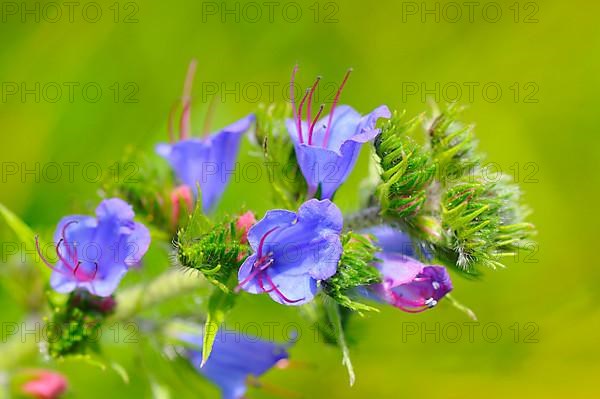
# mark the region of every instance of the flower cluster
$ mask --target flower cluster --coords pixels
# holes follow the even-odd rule
[[[317,323],[318,331],[326,333],[328,342],[339,346],[352,383],[355,379],[346,338],[348,319],[387,304],[407,313],[419,313],[445,302],[466,309],[448,294],[454,289],[449,272],[474,273],[477,267],[499,265],[497,258],[520,249],[533,231],[518,201],[518,190],[505,180],[492,184],[464,180],[466,166],[477,169],[480,158],[473,146],[473,135],[456,122],[454,108],[428,122],[420,116],[405,123],[384,104],[363,115],[348,105],[337,105],[351,72],[346,72],[327,116],[322,104],[313,116],[313,101],[320,77],[297,102],[293,90],[298,68],[294,67],[291,80],[292,111],[267,112],[258,119],[253,151],[246,156],[262,153],[268,162],[277,148],[277,158],[293,165],[298,173],[294,184],[273,184],[275,204],[267,204],[265,214],[242,207],[224,215],[214,213],[236,163],[242,141],[257,119],[251,114],[209,135],[207,122],[202,137],[192,137],[192,82],[197,64],[192,61],[184,86],[178,128],[174,124],[175,107],[169,122],[170,142],[156,145],[156,153],[168,162],[170,179],[163,192],[152,193],[158,204],[151,213],[139,208],[146,198],[103,198],[93,216],[71,215],[60,219],[50,244],[35,236],[35,245],[42,261],[51,271],[47,282],[51,316],[46,318],[50,323],[73,326],[72,331],[51,333],[53,341],[44,347],[52,357],[78,356],[87,359],[100,352],[99,343],[86,342],[108,317],[123,320],[167,299],[193,300],[194,315],[184,321],[205,320],[204,328],[175,334],[194,369],[221,389],[224,399],[244,398],[249,382],[275,367],[287,366],[290,347],[222,329],[231,309],[250,294],[268,294],[256,299],[302,309],[301,314]],[[378,175],[367,178],[359,196],[355,196],[357,212],[342,212],[334,196],[353,171],[362,147],[373,141],[371,165]],[[41,398],[56,398],[67,389],[66,378],[43,370],[22,387],[22,392]],[[145,334],[154,335],[161,348],[171,348],[176,321],[150,312],[141,314]],[[167,271],[167,254],[151,268],[138,268],[151,245],[151,233],[157,250],[168,248],[177,267]],[[28,226],[0,207],[15,231],[31,241]],[[435,162],[453,166],[455,180],[437,177]],[[427,145],[420,146],[409,136],[419,126],[429,131]],[[140,285],[119,289],[126,274],[135,269]],[[148,195],[149,189],[128,191]],[[159,277],[153,275],[161,268],[166,269]]]

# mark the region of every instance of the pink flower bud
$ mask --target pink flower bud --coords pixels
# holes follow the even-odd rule
[[[67,379],[61,374],[43,370],[34,372],[34,379],[22,385],[22,392],[36,399],[57,399],[67,390]]]
[[[194,195],[190,187],[186,185],[181,185],[172,190],[170,196],[172,207],[172,222],[173,226],[177,226],[181,213],[180,205],[182,200],[186,206],[188,212],[191,213],[193,209]]]
[[[248,231],[256,222],[254,214],[250,211],[249,211],[239,216],[235,223],[236,229],[242,233],[241,239],[241,243],[245,244],[248,242],[247,237]]]

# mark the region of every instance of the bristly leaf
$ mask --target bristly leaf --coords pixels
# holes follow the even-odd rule
[[[272,104],[268,106],[261,104],[257,112],[257,122],[256,135],[257,143],[261,148],[273,192],[275,203],[286,209],[296,209],[305,198],[307,190],[306,183],[297,163],[294,147],[289,137],[284,121],[289,117],[291,109],[289,104]]]
[[[395,112],[392,118],[383,125],[381,133],[375,141],[375,147],[381,169],[381,182],[377,191],[383,215],[397,219],[414,217],[420,212],[427,198],[426,191],[434,176],[435,168],[431,161],[431,155],[425,151],[409,137],[420,125],[421,117],[414,118],[406,122],[402,122],[402,116]]]
[[[239,267],[240,263],[240,258],[246,249],[246,245],[240,243],[233,219],[226,219],[219,223],[214,224],[203,214],[198,202],[197,206],[190,218],[188,225],[179,231],[176,244],[177,252],[177,258],[181,266],[201,271],[208,280],[224,292],[228,293],[232,290],[230,278]]]
[[[357,287],[378,283],[382,280],[377,269],[372,266],[378,248],[371,243],[370,239],[362,235],[351,232],[342,236],[343,253],[338,266],[336,274],[327,280],[322,282],[324,292],[341,305],[358,312],[365,311],[378,311],[377,309],[353,300],[348,296],[350,290]]]

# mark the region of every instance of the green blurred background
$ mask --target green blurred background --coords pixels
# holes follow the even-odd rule
[[[468,106],[465,119],[476,123],[480,147],[504,172],[518,176],[539,232],[539,250],[532,257],[511,262],[506,270],[486,273],[484,281],[470,282],[455,276],[455,296],[476,311],[480,322],[470,343],[464,315],[447,305],[419,315],[409,315],[391,308],[354,323],[356,343],[352,350],[358,381],[351,390],[337,350],[314,342],[311,329],[293,312],[260,297],[247,297],[231,316],[231,324],[249,322],[300,323],[303,338],[291,352],[300,365],[293,369],[272,371],[263,380],[308,398],[413,397],[486,398],[525,397],[590,397],[597,391],[600,315],[597,283],[600,276],[594,254],[590,255],[598,220],[594,197],[598,193],[599,137],[594,121],[598,108],[600,37],[597,19],[600,4],[580,1],[476,2],[471,17],[465,3],[407,2],[388,0],[365,2],[276,1],[270,20],[268,2],[143,1],[137,3],[101,1],[91,8],[84,0],[75,8],[72,23],[64,4],[61,18],[44,2],[19,2],[2,4],[0,71],[3,98],[0,104],[0,159],[3,164],[42,168],[50,162],[97,162],[105,172],[131,145],[151,152],[156,142],[165,141],[167,112],[180,93],[187,65],[193,57],[200,61],[195,88],[195,126],[201,126],[208,92],[216,87],[219,95],[214,126],[221,126],[254,110],[259,101],[282,100],[293,64],[300,63],[299,82],[308,86],[319,73],[327,83],[339,82],[348,66],[355,70],[341,98],[364,113],[383,103],[414,115],[427,109],[426,95],[440,101],[456,99],[456,86],[463,91],[457,100]],[[3,172],[0,200],[36,229],[52,227],[64,214],[93,209],[99,188],[76,167],[73,182],[64,175],[57,183]],[[117,374],[77,363],[58,366],[71,378],[71,398],[151,397],[143,370],[153,370],[159,379],[164,364],[141,358],[134,344],[108,348],[129,371],[131,381],[126,385]],[[263,178],[259,183],[235,182],[228,187],[219,210],[236,211],[243,203],[260,213],[269,208],[268,184]],[[356,207],[357,185],[366,174],[366,150],[350,181],[339,193],[338,202],[345,211]],[[163,382],[174,387],[173,397],[214,397],[215,391],[207,388],[198,392],[180,375],[172,375]],[[0,291],[1,322],[20,321],[23,316]],[[166,256],[154,247],[149,263],[156,272],[168,267]],[[96,103],[92,87],[85,98],[80,88],[91,82],[103,92]],[[22,85],[32,88],[40,82],[40,102],[31,93],[22,98]],[[40,23],[29,13],[22,22],[23,7],[34,10],[40,6]],[[251,389],[249,397],[277,397],[268,391]],[[489,322],[501,328],[501,336],[494,342],[495,330],[481,331]],[[71,102],[64,82],[78,82]],[[459,323],[463,336],[453,343],[455,332],[449,323]],[[250,161],[249,144],[244,144],[241,162]],[[436,329],[440,331],[438,343],[434,334],[420,336],[424,329]],[[56,93],[51,82],[58,83],[64,91],[55,103]],[[1,239],[15,240],[2,226]],[[98,22],[91,22],[98,8],[103,12]],[[225,7],[233,13],[220,15]],[[10,94],[16,83],[19,93]],[[519,335],[515,343],[515,322]]]

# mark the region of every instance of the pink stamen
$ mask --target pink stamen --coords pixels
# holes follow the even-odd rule
[[[180,125],[180,139],[185,139],[189,137],[191,128],[191,95],[193,82],[196,71],[197,65],[197,60],[192,60],[189,65],[184,85],[184,88],[181,102],[183,109]]]
[[[311,120],[311,107],[313,95],[318,85],[321,78],[322,77],[318,76],[310,91],[308,98],[307,109],[307,121],[310,122]],[[310,140],[310,135],[309,137],[309,142]]]
[[[292,300],[286,297],[279,289],[268,274],[266,271],[264,274],[266,276],[267,280],[272,287],[273,287],[273,291],[274,291],[286,302],[290,303],[294,303],[299,302],[305,299],[305,298],[298,299],[296,300]]]
[[[66,230],[70,225],[79,223],[77,222],[79,221],[73,220],[68,222],[64,225],[61,233],[61,237],[63,238],[65,243],[65,247],[67,251],[67,255],[71,258],[73,263],[76,263],[77,260],[74,258],[74,254],[66,238]]]
[[[261,239],[258,246],[257,255],[259,259],[263,258],[262,252],[263,250],[263,246],[266,239],[269,235],[277,229],[280,227],[276,226],[265,233]]]
[[[177,110],[178,104],[174,103],[171,108],[168,117],[168,130],[170,144],[175,142],[175,114]]]
[[[303,141],[302,122],[302,109],[305,102],[309,93],[309,89],[307,89],[299,105],[298,112],[298,120],[297,124],[299,127],[299,133],[298,131],[299,136]]]
[[[300,132],[301,127],[300,124],[299,114],[296,109],[295,102],[295,96],[294,89],[295,77],[298,70],[298,64],[296,64],[293,69],[290,84],[290,96],[293,112],[293,118],[296,123],[298,137],[301,144],[303,144],[303,138]]]
[[[328,120],[327,126],[323,143],[323,148],[327,148],[328,142],[329,142],[330,130],[333,117],[335,109],[337,105],[342,91],[353,69],[349,69],[346,73],[342,82],[337,92],[333,102],[330,114]]]
[[[191,112],[191,102],[187,102],[184,106],[180,122],[180,140],[183,140],[189,138],[191,126],[191,122],[190,118]]]
[[[95,268],[91,278],[84,271],[84,276],[82,277],[78,276],[79,267],[81,266],[82,262],[78,262],[74,270],[73,269],[73,274],[76,279],[81,282],[90,282],[94,280],[96,276],[99,267],[97,262],[94,262]]]
[[[324,107],[323,103],[320,107],[318,112],[311,124],[309,128],[309,139],[308,144],[311,145],[312,145],[312,139],[314,128],[324,108]]]
[[[57,254],[62,263],[68,268],[72,270],[72,266],[70,264],[62,255],[60,251],[60,244],[64,242],[65,241],[64,238],[61,238],[57,244],[55,248]]]
[[[203,136],[205,136],[209,133],[214,117],[216,106],[216,104],[220,97],[216,95],[212,97],[207,110],[204,122],[202,133]]]
[[[46,265],[48,267],[53,271],[58,272],[59,272],[44,256],[42,253],[39,243],[39,239],[37,235],[35,238],[35,244],[37,252],[41,259]]]

